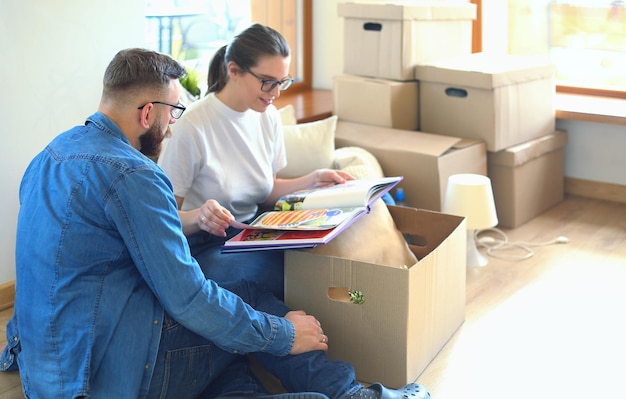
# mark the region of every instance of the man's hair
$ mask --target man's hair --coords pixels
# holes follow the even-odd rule
[[[186,74],[186,69],[176,61],[169,56],[164,54],[149,50],[137,48],[132,48],[119,51],[115,56],[106,69],[103,80],[103,95],[111,97],[124,93],[125,94],[141,89],[151,89],[157,91],[161,91],[166,90],[172,79],[178,79]]]

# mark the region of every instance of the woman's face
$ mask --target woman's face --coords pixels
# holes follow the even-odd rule
[[[278,56],[268,56],[260,58],[257,65],[249,69],[249,71],[240,69],[237,74],[238,82],[237,88],[238,92],[237,98],[241,100],[237,107],[240,112],[249,109],[259,112],[264,112],[274,99],[280,96],[280,84],[276,84],[270,91],[263,91],[262,86],[266,90],[275,83],[283,81],[289,77],[289,71],[290,57]],[[262,81],[271,81],[267,82],[263,85]]]

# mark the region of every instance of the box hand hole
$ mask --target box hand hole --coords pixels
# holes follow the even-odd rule
[[[466,89],[456,88],[450,87],[445,89],[445,92],[448,97],[452,97],[465,98],[469,95]]]
[[[381,23],[367,22],[368,23],[364,23],[363,28],[366,31],[373,31],[380,32],[382,29],[382,25]]]
[[[359,291],[354,290],[344,287],[330,287],[328,290],[328,295],[329,299],[339,302],[358,304],[359,305],[364,303],[365,299],[363,293]]]

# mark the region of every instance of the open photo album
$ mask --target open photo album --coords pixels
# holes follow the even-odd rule
[[[298,191],[281,197],[276,203],[274,210],[263,213],[248,224],[237,222],[232,223],[232,227],[241,228],[241,232],[226,242],[222,248],[222,252],[234,252],[260,250],[305,248],[309,248],[328,242],[360,217],[369,212],[370,205],[392,189],[402,180],[402,176],[371,179],[360,179],[350,180],[342,184],[329,184]]]

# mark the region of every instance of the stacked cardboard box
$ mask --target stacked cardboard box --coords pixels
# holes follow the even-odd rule
[[[348,2],[338,4],[338,15],[344,19],[344,73],[334,77],[333,86],[334,112],[341,121],[389,129],[372,133],[376,140],[367,144],[369,150],[374,149],[388,135],[403,136],[406,132],[420,130],[419,103],[419,83],[415,78],[415,65],[472,53],[472,22],[476,17],[476,4],[458,1],[416,1],[408,3],[358,3]],[[416,165],[408,166],[402,169],[405,180],[406,203],[410,206],[440,211],[439,190],[425,192],[409,188],[410,180],[418,174],[434,186],[439,187],[441,174],[439,170],[417,172]],[[441,142],[430,143],[428,136],[421,136],[420,146],[406,143],[405,151],[414,154],[421,151],[427,157],[441,158],[450,151],[460,151],[458,136],[450,135],[447,145],[441,146]],[[349,140],[335,140],[338,146],[365,146],[358,134],[347,133]],[[472,155],[478,158],[474,164],[486,164],[486,152],[479,156],[480,148]],[[460,173],[473,173],[476,168],[466,170],[460,165],[456,170]],[[389,175],[399,172],[383,167],[384,172]],[[341,135],[343,127],[339,126],[336,135]]]
[[[414,67],[418,64],[471,53],[472,22],[476,17],[476,5],[459,1],[414,1],[409,4],[339,3],[338,8],[339,16],[344,18],[344,72],[349,74],[402,81],[414,80]]]
[[[335,114],[342,120],[379,126],[412,130],[419,130],[419,85],[414,76],[415,64],[471,53],[472,20],[476,18],[476,8],[474,4],[457,1],[416,1],[409,5],[395,4],[355,3],[338,3],[338,15],[344,18],[344,75],[335,76],[333,84]]]
[[[496,152],[488,152],[488,172],[493,186],[494,198],[500,227],[514,228],[530,220],[563,200],[564,194],[564,163],[563,148],[566,143],[566,131],[555,131],[554,133]]]
[[[337,124],[335,142],[338,147],[358,146],[374,154],[386,175],[405,177],[401,183],[405,193],[405,201],[408,206],[418,208],[438,211],[442,209],[448,176],[459,173],[474,173],[483,175],[487,173],[487,161],[485,144],[483,141],[397,129],[385,128],[339,120]]]
[[[376,126],[410,130],[417,130],[419,122],[418,115],[418,101],[419,91],[418,82],[409,80],[405,82],[374,78],[370,78],[353,75],[340,75],[333,78],[334,113],[342,120],[356,122]]]
[[[487,144],[489,164],[488,174],[491,179],[500,226],[513,228],[535,217],[563,199],[563,160],[564,132],[555,132],[555,98],[554,65],[545,57],[501,55],[478,53],[416,65],[415,76],[420,82],[420,121],[422,130],[432,133],[484,140]]]
[[[476,53],[466,56],[456,57],[416,66],[415,75],[420,82],[420,103],[421,129],[425,132],[484,140],[489,151],[498,151],[544,135],[553,133],[555,129],[555,110],[554,105],[555,89],[553,64],[544,58]]]

